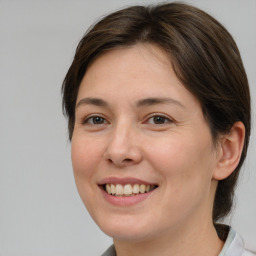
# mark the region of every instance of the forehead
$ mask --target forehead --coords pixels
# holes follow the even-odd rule
[[[173,70],[169,57],[165,52],[155,45],[149,44],[138,44],[133,46],[110,50],[98,56],[89,66],[84,76],[80,85],[82,86],[86,84],[88,90],[90,86],[95,86],[98,81],[101,85],[103,82],[102,88],[115,80],[119,79],[120,86],[126,84],[125,79],[130,86],[132,82],[138,84],[144,80],[150,84],[148,80],[153,79],[158,80],[160,83],[164,73],[169,75],[169,79],[174,80],[180,84]],[[143,82],[138,88],[142,87]]]
[[[195,98],[184,86],[177,77],[173,69],[169,56],[161,49],[155,45],[147,44],[139,44],[130,47],[114,49],[107,52],[101,55],[92,62],[82,80],[79,90],[77,102],[84,97],[99,97],[104,98],[109,97],[113,100],[126,100],[128,99],[136,101],[146,98],[158,97],[163,98],[169,96],[179,101],[183,101],[187,103],[198,104],[198,102]]]

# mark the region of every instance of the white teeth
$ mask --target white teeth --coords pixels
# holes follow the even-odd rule
[[[111,186],[112,185],[108,184],[106,186],[106,190],[110,195],[111,191]]]
[[[132,186],[130,184],[126,184],[124,187],[123,193],[125,194],[123,195],[128,195],[132,194]]]
[[[117,196],[121,196],[125,195],[126,196],[130,196],[135,195],[141,193],[146,193],[153,190],[155,187],[154,185],[136,184],[133,185],[129,184],[122,185],[120,184],[106,184],[105,189],[108,194],[116,195]]]
[[[113,184],[111,184],[111,194],[115,194],[116,192],[116,186]]]
[[[123,195],[124,190],[122,185],[118,184],[116,186],[116,195]]]
[[[139,192],[139,188],[140,188],[138,184],[135,184],[133,187],[133,192],[134,194],[138,194]]]
[[[145,188],[147,187],[143,184],[141,185],[140,186],[140,193],[145,193]]]

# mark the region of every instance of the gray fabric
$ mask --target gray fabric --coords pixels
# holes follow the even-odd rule
[[[116,254],[115,250],[114,245],[110,246],[101,256],[116,256]]]

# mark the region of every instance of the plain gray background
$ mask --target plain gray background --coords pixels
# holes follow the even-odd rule
[[[111,243],[111,239],[102,233],[89,217],[77,193],[73,177],[70,155],[70,146],[68,141],[66,121],[62,115],[60,90],[63,79],[72,60],[75,49],[86,29],[102,15],[131,4],[148,4],[156,1],[113,0],[103,1],[31,0],[0,0],[0,137],[0,256],[63,256],[70,255],[79,256],[100,255]],[[207,11],[225,25],[234,37],[240,49],[251,87],[253,116],[253,122],[255,127],[256,81],[255,63],[256,57],[256,0],[191,0],[186,2],[193,4]],[[244,238],[248,247],[256,248],[256,176],[255,163],[256,141],[254,128],[251,139],[248,157],[241,176],[237,192],[236,208],[231,220],[227,220]]]

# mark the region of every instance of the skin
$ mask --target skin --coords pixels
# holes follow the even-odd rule
[[[79,193],[87,209],[94,220],[104,232],[113,238],[118,256],[133,255],[218,255],[223,245],[222,241],[218,237],[212,223],[212,208],[217,182],[215,176],[220,179],[230,174],[237,162],[233,161],[233,166],[227,169],[227,159],[232,156],[232,149],[229,137],[222,138],[222,142],[216,147],[213,143],[209,127],[203,115],[201,107],[198,101],[181,83],[177,78],[167,57],[158,47],[151,45],[136,45],[132,47],[109,51],[100,56],[91,64],[82,81],[78,92],[75,123],[72,141],[72,160],[75,179]],[[145,200],[137,204],[126,207],[113,205],[105,200],[98,185],[102,179],[109,177],[133,177],[158,185],[157,189]],[[243,135],[240,128],[234,128],[233,139],[239,139],[236,149],[238,161]],[[161,99],[158,103],[144,102],[149,98]],[[88,98],[100,99],[104,104],[94,101],[84,100]],[[138,103],[144,101],[143,105]]]

